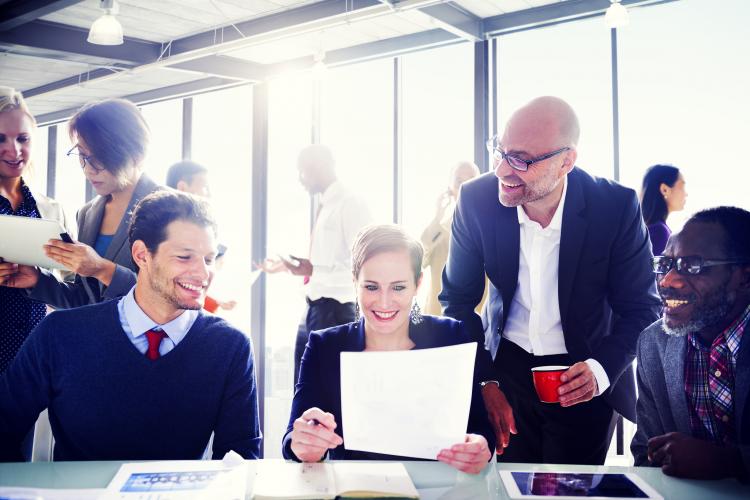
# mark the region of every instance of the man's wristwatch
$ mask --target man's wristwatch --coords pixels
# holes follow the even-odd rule
[[[488,380],[486,381],[481,381],[479,384],[481,388],[483,388],[490,384],[494,384],[495,385],[499,388],[499,381],[495,380]]]

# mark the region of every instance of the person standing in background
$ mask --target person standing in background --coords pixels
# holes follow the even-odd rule
[[[190,160],[183,160],[170,166],[167,173],[166,181],[166,185],[171,188],[206,198],[210,198],[210,191],[208,179],[208,167]]]
[[[684,210],[687,196],[684,177],[678,168],[670,165],[654,165],[648,168],[644,176],[640,195],[640,199],[644,220],[647,226],[652,247],[652,254],[661,255],[672,232],[666,222],[671,212]]]
[[[319,195],[317,211],[311,235],[309,259],[293,256],[282,259],[266,259],[259,267],[268,273],[287,272],[304,277],[307,306],[300,322],[296,338],[294,358],[294,383],[297,384],[301,359],[311,331],[323,329],[355,321],[355,305],[352,290],[351,265],[351,247],[359,230],[372,222],[372,216],[364,201],[350,191],[337,179],[334,156],[328,147],[316,144],[308,146],[301,151],[298,158],[299,181],[311,195]]]
[[[461,161],[453,167],[449,186],[445,191],[441,192],[437,200],[436,211],[432,220],[422,232],[421,241],[424,251],[423,269],[430,268],[430,286],[424,308],[425,314],[436,315],[441,315],[442,309],[438,299],[438,295],[442,289],[441,279],[443,270],[447,261],[452,220],[461,184],[479,175],[479,168],[471,161]]]
[[[33,192],[23,179],[23,175],[30,167],[36,122],[20,92],[8,87],[0,87],[0,214],[5,215],[49,219],[59,221],[66,231],[71,235],[65,215],[59,203],[39,193]],[[44,317],[46,313],[45,304],[29,299],[23,291],[0,286],[0,369],[0,373],[4,372],[32,330]],[[16,272],[13,264],[5,264],[0,271],[0,285]],[[17,235],[0,235],[1,238],[20,237]]]

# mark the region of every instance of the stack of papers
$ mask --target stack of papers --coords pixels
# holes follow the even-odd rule
[[[337,497],[364,498],[420,498],[403,464],[396,462],[370,463],[343,462],[335,463],[297,463],[278,460],[265,460],[258,463],[258,472],[254,483],[253,498],[259,500],[291,499],[296,500],[319,499],[333,499]]]

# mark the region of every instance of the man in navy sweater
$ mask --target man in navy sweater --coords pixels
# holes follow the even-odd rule
[[[251,340],[222,320],[200,310],[214,271],[216,225],[204,200],[178,192],[157,192],[144,198],[135,210],[129,231],[132,257],[139,269],[137,285],[121,299],[75,309],[53,312],[37,326],[0,380],[0,461],[20,461],[20,444],[43,409],[48,408],[51,427],[56,441],[54,455],[55,460],[113,460],[200,459],[213,431],[213,456],[219,458],[232,449],[246,458],[259,458],[261,442]]]

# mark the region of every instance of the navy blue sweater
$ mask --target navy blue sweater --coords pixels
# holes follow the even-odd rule
[[[8,369],[0,378],[0,461],[20,461],[19,445],[43,409],[49,408],[50,423],[56,441],[54,455],[55,460],[114,460],[199,459],[210,437],[214,431],[213,456],[220,458],[231,449],[247,458],[258,458],[261,444],[251,343],[247,337],[221,319],[201,313],[183,340],[169,353],[154,361],[149,360],[134,347],[119,324],[117,300],[80,308],[54,312],[45,318],[31,334]]]
[[[291,448],[291,434],[295,420],[309,408],[316,407],[333,414],[337,424],[335,431],[342,438],[344,434],[341,407],[340,366],[340,352],[356,352],[365,350],[364,319],[351,323],[311,333],[302,360],[298,382],[292,405],[290,418],[282,444],[283,458],[298,460]],[[424,315],[424,322],[417,325],[409,324],[409,337],[415,344],[414,349],[421,349],[448,346],[471,342],[462,322],[449,318]],[[474,380],[467,432],[484,435],[491,451],[495,446],[495,436],[488,419],[479,384],[478,373],[475,366]],[[345,444],[328,451],[328,458],[339,460],[415,460],[411,458],[345,449]],[[477,356],[481,355],[478,348]]]

